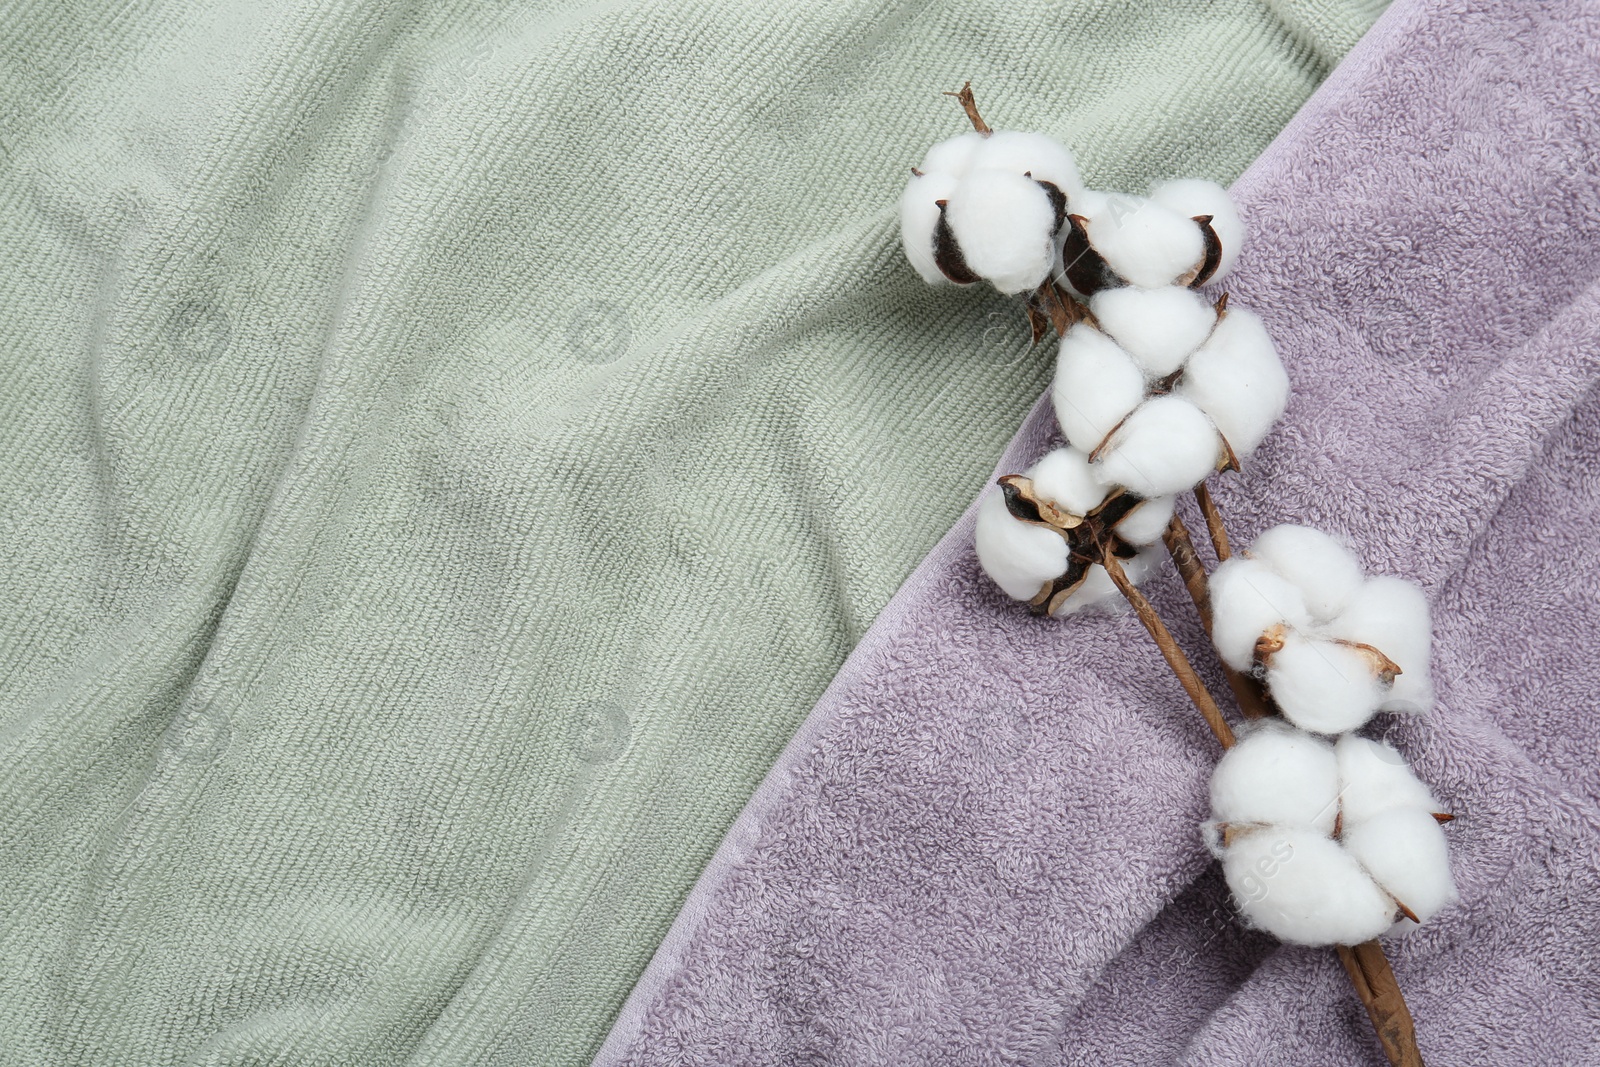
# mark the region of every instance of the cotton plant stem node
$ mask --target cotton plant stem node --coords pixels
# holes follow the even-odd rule
[[[1243,923],[1292,944],[1335,947],[1392,1065],[1421,1065],[1415,1029],[1378,937],[1403,935],[1456,901],[1443,827],[1451,818],[1393,748],[1357,733],[1377,712],[1424,713],[1431,707],[1429,607],[1419,588],[1401,578],[1367,575],[1350,549],[1329,533],[1288,525],[1265,531],[1242,553],[1236,552],[1206,480],[1216,472],[1240,472],[1287,407],[1289,380],[1263,320],[1228,297],[1197,292],[1230,273],[1246,230],[1226,189],[1190,178],[1161,183],[1142,196],[1088,189],[1066,147],[1042,135],[991,128],[980,114],[969,82],[953,93],[974,128],[933,146],[912,173],[900,206],[906,257],[930,285],[989,283],[1021,298],[1035,346],[1053,330],[1058,344],[1052,402],[1064,441],[1023,471],[1004,475],[979,503],[974,541],[979,565],[1004,592],[1043,617],[1060,618],[1088,610],[1132,610],[1224,751],[1211,780],[1212,815],[1201,836],[1220,864]],[[1168,557],[1178,571],[1243,717],[1236,730],[1159,613],[1139,587]],[[1217,563],[1209,572],[1174,504],[1192,491]]]

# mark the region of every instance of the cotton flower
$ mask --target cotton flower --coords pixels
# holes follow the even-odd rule
[[[959,184],[958,178],[945,172],[931,172],[918,176],[914,175],[902,194],[900,208],[902,240],[907,259],[926,283],[941,285],[951,281],[936,262],[936,233],[942,210],[939,202],[948,199]]]
[[[1027,600],[1035,609],[1060,617],[1112,602],[1122,604],[1122,594],[1099,559],[1102,552],[1115,552],[1126,577],[1133,585],[1143,581],[1165,555],[1156,545],[1171,518],[1175,501],[1171,496],[1146,500],[1102,482],[1082,451],[1071,446],[1052,450],[1021,474],[1000,478],[1001,492],[988,495],[979,506],[975,539],[980,566],[1012,598]]]
[[[1063,617],[1082,612],[1088,609],[1123,605],[1122,595],[1103,565],[1093,563],[1087,569],[1083,583],[1050,612],[1054,617]],[[1140,585],[1159,565],[1160,551],[1144,551],[1120,561],[1126,578],[1133,585]]]
[[[1304,526],[1280,526],[1266,532],[1245,552],[1248,558],[1228,560],[1211,578],[1213,640],[1222,659],[1236,670],[1259,670],[1269,694],[1288,720],[1305,729],[1332,735],[1356,730],[1380,710],[1424,712],[1432,705],[1432,687],[1429,674],[1430,628],[1426,598],[1414,584],[1390,577],[1365,578],[1353,556],[1330,536]]]
[[[1285,723],[1267,720],[1241,731],[1237,744],[1219,761],[1211,782],[1213,820],[1201,826],[1207,845],[1222,862],[1225,877],[1245,921],[1287,942],[1310,945],[1355,944],[1383,934],[1403,932],[1411,923],[1396,924],[1397,917],[1408,912],[1424,922],[1457,897],[1448,866],[1447,843],[1434,815],[1434,800],[1391,747],[1349,734],[1332,745]]]
[[[1267,659],[1265,679],[1270,694],[1288,720],[1305,729],[1329,735],[1356,729],[1370,719],[1384,701],[1388,686],[1374,670],[1369,658],[1353,646],[1313,638],[1300,633],[1289,633]]]
[[[1216,244],[1213,265],[1209,271],[1204,271],[1191,284],[1202,285],[1222,280],[1232,268],[1243,242],[1244,228],[1235,206],[1226,191],[1216,183],[1199,179],[1181,179],[1163,183],[1151,191],[1150,200],[1188,218],[1209,217],[1206,226]],[[1212,251],[1208,244],[1208,260]]]
[[[1030,177],[1036,181],[1049,183],[1061,191],[1069,204],[1084,191],[1078,168],[1072,153],[1058,142],[1042,134],[1022,131],[997,130],[986,138],[980,137],[980,144],[971,161],[972,170],[997,170]]]
[[[1379,576],[1367,580],[1338,615],[1329,621],[1327,629],[1330,636],[1371,645],[1379,650],[1401,668],[1379,710],[1418,713],[1425,713],[1433,707],[1434,696],[1430,673],[1431,635],[1431,613],[1425,596],[1415,584],[1395,577]]]
[[[1216,467],[1221,443],[1210,420],[1194,405],[1182,397],[1156,396],[1136,408],[1111,435],[1096,462],[1102,477],[1147,498],[1185,491],[1202,481]]]
[[[1082,450],[1070,447],[1052,450],[1034,464],[1027,472],[1038,495],[1057,504],[1063,510],[1075,516],[1087,515],[1105,499],[1112,487],[1101,481]]]
[[[1286,942],[1305,945],[1358,944],[1381,935],[1393,925],[1397,910],[1394,901],[1373,880],[1349,852],[1313,828],[1273,825],[1249,831],[1226,850],[1223,862],[1224,877],[1246,922]]]
[[[1342,843],[1356,861],[1368,872],[1375,882],[1407,906],[1420,922],[1425,922],[1458,898],[1448,865],[1448,845],[1443,831],[1431,812],[1415,807],[1397,807],[1343,830]]]
[[[1262,321],[1246,309],[1229,309],[1199,349],[1187,361],[1175,392],[1196,404],[1210,418],[1239,459],[1253,452],[1284,411],[1290,383]]]
[[[1048,277],[1054,260],[1054,236],[1058,227],[1057,208],[1045,187],[1031,178],[1002,171],[978,170],[969,173],[947,199],[944,219],[953,235],[967,267],[1006,294],[1035,288]]]
[[[980,503],[974,540],[981,568],[1007,595],[1020,600],[1029,600],[1039,593],[1041,586],[1067,572],[1068,548],[1061,536],[1047,528],[1018,521],[1007,510],[1001,493],[997,491],[988,494]]]
[[[955,179],[963,178],[970,168],[979,151],[988,139],[977,131],[968,131],[931,146],[917,169],[924,175],[943,174]]]
[[[1346,547],[1325,532],[1301,525],[1283,524],[1272,528],[1259,535],[1249,547],[1250,556],[1286,578],[1301,592],[1310,615],[1318,622],[1328,622],[1346,609],[1362,587],[1365,580],[1361,565]]]
[[[1132,285],[1148,289],[1170,285],[1202,261],[1205,241],[1196,222],[1154,201],[1132,196],[1084,196],[1072,205],[1073,230],[1117,277]],[[1079,286],[1070,270],[1067,276],[1075,287]],[[1081,290],[1087,298],[1098,289]]]
[[[1090,308],[1101,328],[1121,346],[1150,378],[1160,378],[1178,370],[1206,340],[1217,321],[1214,309],[1203,297],[1189,289],[1173,285],[1144,290],[1132,285],[1098,291],[1090,300]]]
[[[1087,453],[1092,451],[1144,400],[1146,389],[1145,376],[1129,354],[1104,333],[1081,322],[1069,330],[1060,344],[1052,393],[1053,406],[1064,434],[1075,447]]]
[[[1212,637],[1221,659],[1235,670],[1245,672],[1252,669],[1258,641],[1264,636],[1281,631],[1293,632],[1309,629],[1311,622],[1304,596],[1299,587],[1262,561],[1236,556],[1219,565],[1210,577],[1209,586],[1213,620]]]
[[[986,278],[1002,292],[1013,293],[1035,289],[1047,279],[1056,260],[1058,240],[1069,198],[1082,190],[1075,161],[1068,149],[1044,135],[1017,131],[995,131],[988,134],[966,133],[933,146],[910,178],[900,200],[902,240],[908,259],[921,276],[932,285],[950,281],[966,285]]]
[[[1349,825],[1357,825],[1396,807],[1415,807],[1431,812],[1439,810],[1438,803],[1427,786],[1414,776],[1400,753],[1390,745],[1348,733],[1339,738],[1334,747],[1339,769],[1341,788],[1340,802],[1344,820]]]
[[[1260,823],[1281,822],[1306,825],[1331,835],[1338,815],[1339,764],[1332,744],[1283,723],[1266,720],[1225,754],[1215,768],[1211,781],[1212,818],[1226,823]]]

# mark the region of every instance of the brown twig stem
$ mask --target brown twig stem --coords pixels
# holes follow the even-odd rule
[[[1153,606],[1127,578],[1120,562],[1107,544],[1101,554],[1101,562],[1113,581],[1139,617],[1183,687],[1224,749],[1231,748],[1235,740],[1232,730],[1214,699],[1201,681],[1184,653],[1162,621]]]
[[[965,83],[960,91],[956,92],[947,91],[943,95],[956,97],[966,113],[976,132],[986,136],[993,132],[982,118],[977,108],[970,80]]]
[[[1219,512],[1205,482],[1201,482],[1194,490],[1195,499],[1205,520],[1216,557],[1219,563],[1231,558],[1231,547]]]
[[[1178,515],[1174,514],[1162,538],[1200,616],[1204,628],[1208,635],[1212,632],[1211,610],[1204,566],[1199,558],[1186,526]]]
[[[1380,1043],[1392,1067],[1424,1067],[1416,1037],[1414,1023],[1384,951],[1378,941],[1374,940],[1355,946],[1335,946],[1341,961],[1359,998],[1366,1009]]]

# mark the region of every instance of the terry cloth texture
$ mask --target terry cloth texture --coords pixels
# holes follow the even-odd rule
[[[1294,386],[1289,412],[1241,477],[1225,477],[1217,495],[1239,543],[1284,520],[1348,534],[1369,572],[1415,577],[1434,605],[1439,705],[1430,717],[1377,720],[1457,818],[1447,829],[1462,900],[1391,952],[1429,1064],[1600,1064],[1600,654],[1600,557],[1593,544],[1600,513],[1600,107],[1600,11],[1591,3],[1404,0],[1392,6],[1234,190],[1254,231],[1229,290],[1271,326]],[[1133,616],[1039,620],[990,585],[975,566],[970,510],[885,609],[735,826],[627,1005],[596,1064],[1035,1064],[1348,1065],[1386,1062],[1333,951],[1288,947],[1240,928],[1198,832],[1217,746]],[[1199,663],[1216,665],[1171,566],[1149,589]],[[995,471],[1017,470],[1042,453],[1053,435],[1049,408],[1039,405]]]
[[[0,40],[0,357],[3,363],[0,605],[0,1061],[23,1064],[577,1064],[588,1060],[715,846],[883,603],[967,505],[1050,371],[1011,302],[986,291],[931,293],[902,260],[893,203],[924,147],[966,125],[947,91],[972,78],[994,123],[1046,129],[1078,147],[1088,176],[1115,188],[1193,172],[1229,181],[1267,145],[1375,13],[1369,0],[1129,9],[1122,4],[634,3],[548,4],[233,2],[67,4],[9,3]]]

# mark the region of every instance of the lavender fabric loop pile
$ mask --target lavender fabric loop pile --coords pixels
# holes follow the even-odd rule
[[[1600,283],[1600,12],[1593,4],[1397,1],[1234,190],[1252,232],[1229,291],[1270,325],[1294,384],[1289,413],[1242,477],[1226,477],[1216,493],[1238,541],[1285,520],[1346,534],[1369,570],[1418,580],[1434,603],[1438,707],[1428,720],[1381,717],[1376,724],[1459,818],[1448,828],[1461,902],[1389,951],[1431,1064],[1600,1063],[1600,715],[1600,559],[1593,532],[1600,517]],[[720,848],[597,1057],[596,1064],[1382,1064],[1383,1057],[1333,952],[1285,946],[1239,927],[1197,832],[1217,747],[1133,616],[1038,620],[987,584],[972,558],[970,509],[880,616]],[[1214,662],[1170,569],[1148,591],[1215,684]],[[996,469],[1018,470],[1050,445],[1054,424],[1041,401]]]

